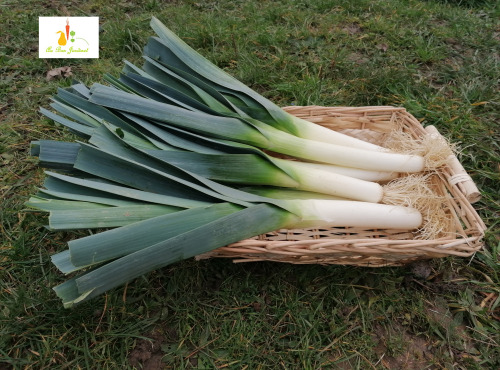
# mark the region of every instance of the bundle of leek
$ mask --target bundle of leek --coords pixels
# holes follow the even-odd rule
[[[90,90],[78,83],[68,91],[60,89],[51,106],[59,112],[66,115],[71,114],[89,124],[100,126],[100,121],[112,131],[118,129],[126,133],[130,144],[136,147],[145,154],[170,163],[211,179],[235,184],[254,185],[269,185],[322,193],[354,200],[373,202],[390,201],[393,195],[375,181],[387,181],[396,177],[398,173],[387,171],[377,171],[319,163],[312,163],[287,160],[273,157],[248,144],[268,140],[259,131],[255,131],[242,120],[197,112],[152,100],[97,84]],[[75,131],[88,137],[93,133],[90,143],[106,148],[106,142],[102,137],[107,130],[89,128],[41,108],[42,113]],[[373,163],[373,153],[389,157],[389,163],[378,165],[391,167],[395,162],[390,160],[396,157],[396,161],[417,159],[421,161],[423,157],[388,153],[378,153],[356,148],[357,153],[368,159],[364,162]],[[299,141],[305,141],[315,148],[317,144],[335,147],[339,153],[346,151],[350,148],[295,138]],[[132,133],[133,131],[156,137],[156,145],[145,146],[149,136],[142,140]],[[283,145],[283,152],[297,152],[296,147]],[[346,162],[356,164],[355,157],[344,157]],[[185,130],[202,131],[204,136]],[[151,107],[155,105],[160,105],[156,111]],[[286,136],[295,137],[285,133],[277,131]],[[232,120],[228,124],[224,119]],[[97,105],[96,100],[104,105]],[[339,154],[332,161],[337,161]],[[75,153],[79,149],[74,147]]]
[[[320,226],[351,226],[367,228],[416,229],[422,224],[422,215],[414,208],[377,204],[383,197],[380,185],[367,180],[390,179],[394,172],[417,172],[423,169],[423,157],[390,153],[376,146],[329,132],[291,116],[248,88],[196,56],[154,18],[152,24],[167,47],[155,47],[151,40],[146,50],[152,53],[164,53],[172,68],[159,61],[163,56],[148,60],[144,71],[128,63],[128,72],[119,79],[107,76],[114,88],[96,84],[90,89],[80,83],[58,91],[51,105],[60,115],[41,108],[42,113],[89,141],[70,143],[43,140],[32,142],[32,153],[38,156],[42,165],[65,173],[48,172],[44,187],[27,204],[32,207],[49,212],[49,228],[54,230],[110,228],[106,231],[71,241],[67,250],[53,256],[52,261],[65,274],[77,272],[75,276],[54,289],[66,307],[85,301],[152,270],[252,236],[281,228]],[[309,163],[279,159],[264,153],[264,149],[322,163]],[[231,186],[262,185],[293,188],[293,192],[259,187],[235,188]],[[159,81],[160,72],[169,76],[168,69],[178,77]],[[362,201],[332,199],[336,196]],[[363,179],[352,178],[345,174],[355,174]],[[304,193],[299,190],[330,194]],[[149,65],[158,67],[155,73]]]
[[[371,203],[340,200],[323,200],[309,199],[279,200],[263,197],[222,185],[174,166],[162,163],[160,171],[157,161],[129,147],[116,135],[110,136],[108,151],[88,144],[80,144],[78,154],[70,159],[62,146],[46,153],[44,140],[34,145],[34,152],[38,151],[42,162],[47,157],[52,166],[68,168],[72,162],[72,176],[48,172],[43,188],[27,205],[50,212],[49,227],[54,230],[108,227],[112,229],[69,242],[69,249],[53,256],[53,263],[65,274],[84,271],[54,289],[67,307],[91,298],[152,270],[242,239],[280,228],[328,225],[349,225],[374,228],[393,228],[412,229],[420,226],[422,220],[419,212],[409,208]],[[58,156],[59,162],[53,159]]]

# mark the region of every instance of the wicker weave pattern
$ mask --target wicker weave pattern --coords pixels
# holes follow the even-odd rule
[[[486,227],[470,203],[479,200],[479,192],[471,179],[454,157],[450,165],[440,170],[436,175],[435,188],[436,192],[448,195],[449,201],[448,213],[452,219],[451,228],[445,233],[445,237],[433,240],[419,240],[415,231],[387,230],[367,230],[353,227],[309,229],[279,230],[241,241],[199,256],[198,259],[217,257],[226,258],[233,258],[235,262],[262,261],[272,261],[301,264],[336,264],[370,266],[374,267],[405,264],[416,260],[443,257],[452,255],[466,257],[481,249],[483,236]],[[309,106],[284,108],[290,113],[326,127],[374,143],[381,143],[389,132],[400,127],[416,139],[428,134],[438,134],[436,129],[431,126],[424,129],[420,123],[403,108],[389,107],[329,107]]]

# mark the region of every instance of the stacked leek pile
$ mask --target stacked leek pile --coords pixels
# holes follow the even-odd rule
[[[32,154],[38,156],[42,166],[49,168],[43,187],[27,202],[30,207],[49,212],[49,229],[54,230],[105,229],[69,243],[69,249],[53,256],[52,261],[62,273],[74,276],[54,289],[66,307],[85,301],[150,271],[249,237],[281,228],[320,226],[349,226],[369,228],[416,229],[422,225],[422,215],[414,208],[382,204],[388,195],[386,189],[375,181],[388,181],[403,173],[415,173],[424,170],[424,157],[393,153],[381,147],[337,133],[292,116],[204,59],[153,17],[151,24],[158,37],[151,37],[145,49],[143,69],[126,62],[121,77],[104,76],[111,86],[95,84],[90,88],[78,83],[57,93],[51,106],[57,113],[42,108],[41,112],[85,140],[74,142],[40,140],[32,143]],[[282,159],[267,153],[281,153],[299,160]]]

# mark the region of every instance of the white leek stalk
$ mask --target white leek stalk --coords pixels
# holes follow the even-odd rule
[[[299,161],[294,161],[295,168],[302,168],[306,171],[307,170],[316,170],[329,172],[335,174],[346,176],[358,179],[367,181],[382,182],[393,180],[399,177],[399,173],[395,172],[362,170],[362,169],[349,167],[320,163],[305,162]],[[282,161],[278,158],[274,158],[273,161]],[[287,164],[291,161],[286,161]]]
[[[300,221],[292,225],[293,227],[348,226],[364,228],[376,228],[405,229],[409,230],[417,228],[422,225],[422,215],[416,209],[399,206],[393,206],[363,202],[358,202],[342,200],[320,200],[310,199],[308,200],[299,200],[287,201],[287,207],[296,209],[297,214],[300,214]]]

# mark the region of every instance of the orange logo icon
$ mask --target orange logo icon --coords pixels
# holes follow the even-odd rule
[[[67,19],[66,22],[66,33],[62,32],[64,31],[59,31],[55,33],[60,34],[58,41],[58,44],[62,46],[66,45],[68,41],[75,42],[75,39],[82,40],[88,45],[88,43],[85,39],[81,38],[75,38],[75,31],[68,31],[70,30],[69,19]],[[71,34],[71,38],[70,40],[70,36]]]
[[[60,33],[60,38],[59,36],[58,43],[60,45],[64,45],[62,46],[66,45],[67,41],[67,40],[63,32],[61,31],[56,32],[59,33]]]
[[[70,27],[69,24],[69,20],[67,17],[66,24],[66,37],[62,30],[57,32],[55,32],[60,34],[60,36],[58,40],[58,44],[62,46],[66,45],[67,43],[67,39],[69,39],[69,31]]]

